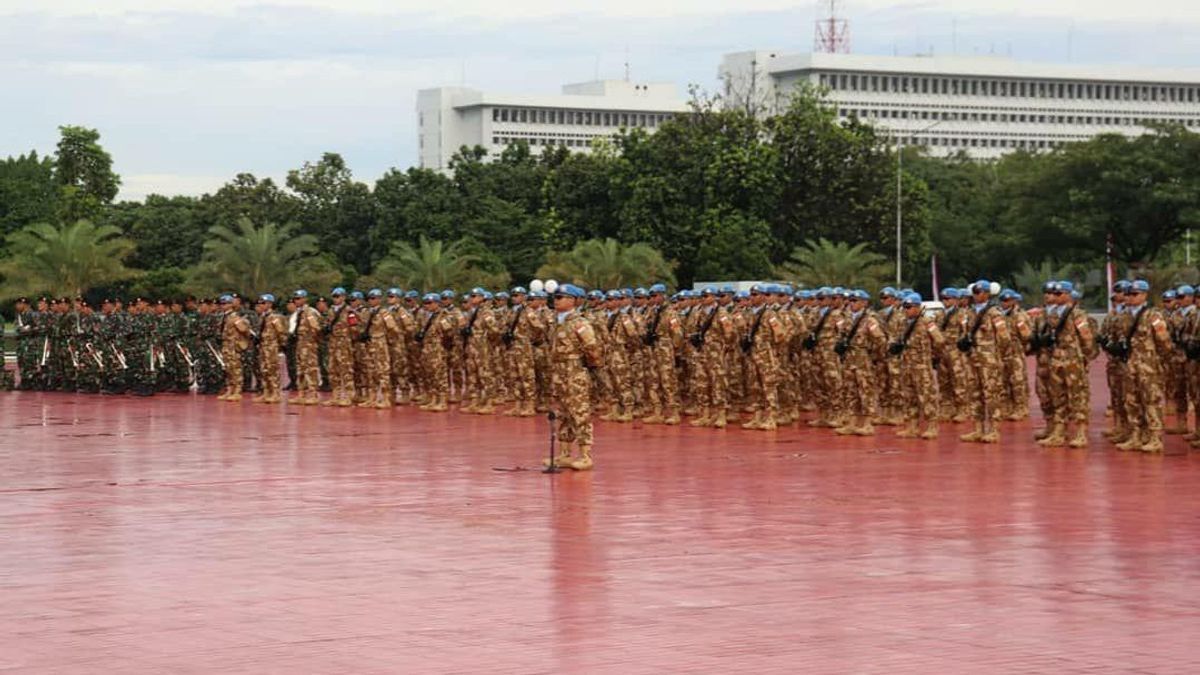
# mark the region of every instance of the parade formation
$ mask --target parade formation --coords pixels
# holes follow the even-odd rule
[[[1184,285],[1162,294],[1159,307],[1149,303],[1150,285],[1143,280],[1117,282],[1111,290],[1112,310],[1098,323],[1079,306],[1080,294],[1070,281],[1047,281],[1039,306],[1025,308],[1022,295],[982,279],[966,288],[944,288],[937,304],[908,289],[883,288],[874,299],[866,290],[831,287],[798,291],[784,284],[760,283],[745,291],[713,286],[670,294],[665,285],[603,291],[541,281],[495,293],[476,287],[468,293],[333,289],[327,299],[298,289],[285,299],[266,293],[249,302],[234,292],[212,299],[103,301],[97,310],[80,298],[17,300],[16,321],[19,390],[143,395],[195,392],[235,403],[250,391],[256,404],[283,403],[282,384],[295,391],[288,404],[383,408],[413,405],[424,411],[529,416],[555,409],[559,418],[557,466],[585,471],[593,467],[593,420],[702,427],[771,430],[801,424],[843,435],[872,436],[879,426],[895,426],[897,438],[936,440],[944,423],[971,423],[962,442],[997,443],[1005,422],[1026,419],[1030,411],[1028,356],[1035,357],[1034,387],[1046,426],[1035,436],[1042,447],[1087,447],[1090,403],[1088,363],[1105,352],[1112,424],[1106,435],[1118,449],[1163,452],[1163,433],[1182,434],[1193,448],[1200,444],[1188,412],[1200,396],[1200,326],[1193,287]],[[1175,424],[1166,429],[1163,411],[1169,407]]]

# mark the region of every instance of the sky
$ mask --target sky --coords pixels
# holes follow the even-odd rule
[[[60,124],[97,127],[123,181],[121,199],[139,199],[148,194],[199,194],[214,190],[240,172],[277,178],[326,152],[342,153],[358,179],[370,183],[392,167],[406,169],[416,162],[415,91],[429,86],[462,85],[511,93],[554,93],[565,83],[623,76],[627,60],[634,80],[675,82],[682,94],[690,83],[715,90],[717,66],[723,53],[753,49],[809,51],[818,5],[777,0],[667,0],[647,1],[451,0],[441,3],[407,0],[0,0],[0,87],[6,103],[0,122],[0,156],[53,151]],[[839,12],[850,21],[853,52],[872,54],[1000,54],[1027,61],[1200,68],[1200,3],[1195,0],[922,0],[906,2],[847,0]]]

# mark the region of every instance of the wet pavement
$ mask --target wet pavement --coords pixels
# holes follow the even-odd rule
[[[876,439],[850,439],[794,427],[773,433],[599,424],[596,472],[548,476],[532,470],[548,446],[546,420],[390,411],[264,407],[183,395],[148,399],[21,393],[0,395],[0,462],[0,673],[159,673],[674,672],[765,673],[1200,672],[1200,453],[1169,457],[1119,453],[1096,438],[1091,450],[1042,450],[1030,441],[1031,423],[1007,426],[1000,446],[960,445],[948,427],[936,444],[895,440],[885,428]]]

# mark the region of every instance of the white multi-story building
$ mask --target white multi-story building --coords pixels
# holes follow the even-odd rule
[[[586,152],[593,139],[613,136],[619,129],[639,127],[652,132],[667,119],[688,110],[687,102],[677,96],[674,85],[659,83],[640,84],[619,80],[602,80],[563,86],[561,95],[530,95],[496,94],[462,87],[445,87],[418,91],[417,101],[420,168],[447,170],[451,158],[462,147],[482,146],[492,154],[500,153],[506,145],[523,140],[535,151],[552,146],[562,146]]]
[[[788,94],[801,82],[824,88],[840,118],[856,117],[872,123],[902,143],[929,146],[931,154],[946,155],[964,150],[973,157],[991,158],[1016,149],[1040,150],[1106,133],[1143,134],[1148,123],[1169,122],[1200,130],[1200,71],[1024,63],[1001,57],[897,57],[825,53],[789,54],[767,51],[731,53],[722,59],[719,72],[729,105],[748,105],[768,115],[786,106]]]

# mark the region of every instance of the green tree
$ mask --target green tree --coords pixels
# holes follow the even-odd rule
[[[30,225],[7,236],[8,255],[0,261],[0,274],[4,279],[0,294],[4,298],[47,292],[57,295],[79,296],[92,288],[135,277],[137,272],[126,267],[123,262],[134,250],[133,242],[120,236],[119,230],[111,226],[97,226],[85,219],[58,227],[42,223]]]
[[[136,249],[129,261],[130,265],[140,269],[150,270],[162,268],[188,268],[199,262],[210,225],[206,225],[203,212],[197,199],[185,196],[167,197],[151,194],[142,202],[121,202],[105,210],[103,222],[117,226],[136,244]]]
[[[537,270],[538,277],[583,285],[592,288],[608,289],[662,282],[674,285],[675,280],[671,265],[664,259],[661,253],[646,243],[623,244],[612,238],[602,240],[594,239],[580,242],[568,252],[559,251],[550,253],[546,264]]]
[[[870,289],[880,287],[893,271],[886,257],[868,250],[865,243],[850,245],[844,242],[833,242],[822,238],[815,241],[810,240],[793,251],[788,260],[776,268],[776,276],[807,286],[834,285]]]
[[[53,159],[39,156],[35,150],[18,157],[9,157],[0,162],[0,235],[5,235],[33,223],[54,221],[60,189],[55,180]]]
[[[325,153],[317,163],[306,162],[301,169],[289,171],[285,184],[299,196],[300,210],[296,217],[301,232],[315,235],[321,250],[330,252],[345,264],[353,265],[360,273],[370,269],[372,262],[384,255],[385,250],[372,250],[371,233],[375,226],[376,208],[367,185],[353,180],[352,173],[342,157],[335,153]]]
[[[247,293],[258,293],[270,291],[285,292],[298,287],[326,287],[336,283],[341,276],[332,261],[318,254],[316,237],[309,234],[296,234],[297,224],[291,223],[281,226],[269,222],[257,227],[247,218],[242,218],[234,228],[216,224],[209,231],[209,238],[203,245],[203,256],[199,264],[190,271],[187,286],[204,293],[231,290]]]
[[[61,189],[60,219],[65,222],[73,222],[78,219],[94,217],[117,196],[121,182],[120,177],[112,169],[112,157],[99,143],[100,135],[97,130],[76,126],[61,126],[55,161],[55,178]]]
[[[446,288],[462,288],[474,285],[501,286],[508,282],[508,273],[502,270],[498,272],[485,270],[478,266],[482,256],[469,252],[476,244],[464,238],[448,244],[420,236],[417,246],[401,241],[394,243],[387,257],[380,261],[371,276],[382,285],[393,281],[405,287],[428,291],[434,291]]]

